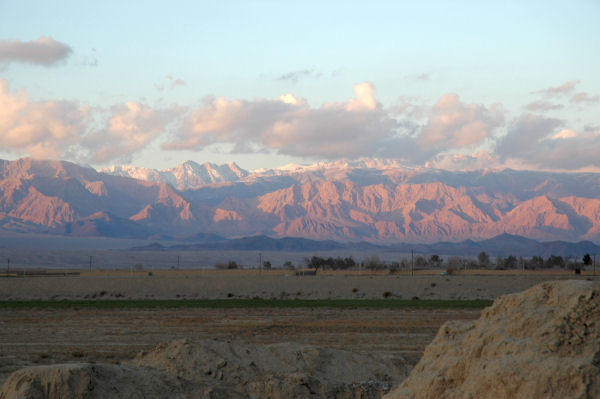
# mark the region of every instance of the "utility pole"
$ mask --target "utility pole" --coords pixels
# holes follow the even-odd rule
[[[593,276],[595,276],[596,272],[596,254],[594,254],[593,261]]]
[[[414,250],[411,249],[411,276],[414,276]]]
[[[89,270],[91,273],[92,269],[92,257],[90,254],[89,261]]]
[[[177,268],[179,271],[180,265],[180,257],[178,254],[177,259]]]
[[[8,274],[10,273],[10,258],[8,258],[7,261],[7,276],[8,278]]]
[[[259,251],[259,275],[263,274],[262,273],[262,255]]]

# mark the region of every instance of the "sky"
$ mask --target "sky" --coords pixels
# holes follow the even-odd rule
[[[188,161],[219,163],[234,161],[245,169],[270,168],[288,164],[370,157],[399,159],[410,165],[459,170],[498,168],[600,172],[600,0],[548,1],[318,1],[58,1],[0,0],[0,159],[14,159],[25,156],[68,160],[97,167],[126,164],[162,169]]]

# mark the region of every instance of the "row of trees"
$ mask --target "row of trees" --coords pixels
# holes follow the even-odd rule
[[[419,255],[411,258],[403,258],[398,262],[385,262],[375,255],[370,256],[359,262],[355,261],[352,256],[348,257],[325,257],[314,256],[304,259],[304,267],[325,270],[345,270],[353,268],[361,268],[369,270],[388,270],[392,272],[414,268],[440,268],[445,267],[452,270],[481,268],[510,269],[524,268],[529,270],[555,268],[563,268],[571,270],[576,270],[592,264],[593,260],[589,254],[585,254],[580,262],[575,258],[551,255],[545,259],[540,256],[534,256],[530,258],[517,257],[512,255],[505,257],[498,256],[493,261],[486,252],[482,252],[475,258],[453,256],[445,260],[436,254],[427,257]],[[217,263],[214,268],[221,269],[241,269],[243,266],[233,261],[229,261],[225,263]],[[286,261],[281,268],[293,270],[297,267],[290,261]],[[266,269],[272,269],[271,261],[264,261],[262,267]]]

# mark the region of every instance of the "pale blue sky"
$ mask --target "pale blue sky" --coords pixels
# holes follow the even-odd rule
[[[72,48],[68,57],[49,67],[27,62],[0,62],[0,78],[7,81],[10,92],[27,91],[30,102],[65,100],[107,109],[129,101],[141,102],[154,110],[173,106],[188,107],[192,111],[204,106],[202,99],[212,96],[251,101],[258,99],[275,100],[287,92],[307,100],[309,109],[319,109],[324,102],[343,103],[354,97],[353,85],[369,81],[375,88],[375,99],[388,111],[407,97],[431,109],[446,94],[455,93],[465,105],[480,104],[486,107],[502,103],[505,121],[488,125],[487,139],[465,148],[454,146],[451,151],[466,152],[492,148],[495,140],[511,129],[525,106],[537,100],[552,101],[555,109],[543,111],[544,118],[557,118],[564,122],[560,127],[582,135],[600,126],[599,102],[594,100],[600,93],[600,1],[386,1],[360,2],[338,1],[231,1],[215,2],[185,1],[0,1],[0,40],[28,42],[45,35]],[[198,162],[238,160],[242,167],[275,166],[292,161],[312,161],[320,157],[294,147],[265,144],[270,141],[254,132],[245,136],[261,154],[259,158],[247,148],[243,154],[219,153],[241,143],[220,136],[211,138],[212,146],[195,145],[193,151],[160,149],[166,139],[160,134],[128,156],[112,159],[88,158],[95,165],[124,162],[157,167],[172,166],[190,157]],[[531,93],[579,81],[563,98]],[[4,159],[28,154],[29,148],[2,141]],[[421,117],[411,116],[414,123],[425,127],[433,117],[426,112]],[[588,101],[568,101],[577,93],[586,93]],[[340,153],[322,153],[322,159],[339,158]],[[347,156],[383,154],[379,149],[372,154],[353,151]],[[186,84],[170,87],[177,78]],[[75,150],[58,155],[72,158]],[[415,162],[427,161],[425,154]],[[600,167],[598,163],[578,166]]]

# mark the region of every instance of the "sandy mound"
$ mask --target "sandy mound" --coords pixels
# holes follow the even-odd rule
[[[0,389],[0,399],[19,398],[109,398],[309,398],[378,398],[408,375],[409,367],[400,356],[393,359],[382,359],[339,350],[295,344],[279,344],[263,346],[253,346],[209,340],[197,342],[178,340],[168,344],[160,345],[150,352],[141,353],[133,360],[125,365],[91,364],[69,364],[50,366],[29,367],[14,372]]]
[[[197,386],[204,386],[216,390],[229,392],[229,397],[247,397],[258,398],[271,397],[294,398],[323,397],[354,398],[358,392],[364,398],[378,398],[393,385],[407,376],[409,368],[401,358],[391,361],[345,351],[290,343],[261,346],[252,346],[216,341],[205,341],[194,343],[187,340],[178,340],[165,345],[160,345],[151,352],[138,355],[131,364],[139,366],[155,368],[181,377]]]
[[[496,300],[493,306],[484,310],[480,319],[474,322],[449,322],[442,326],[433,342],[427,347],[423,357],[400,387],[392,391],[386,398],[594,398],[600,397],[600,293],[598,284],[586,281],[565,281],[540,284],[522,293],[507,295]]]
[[[132,398],[187,398],[184,394],[186,384],[175,377],[162,373],[136,369],[129,367],[105,364],[65,364],[61,365],[28,367],[14,372],[3,385],[0,391],[0,399],[25,399],[96,398],[121,399]]]

